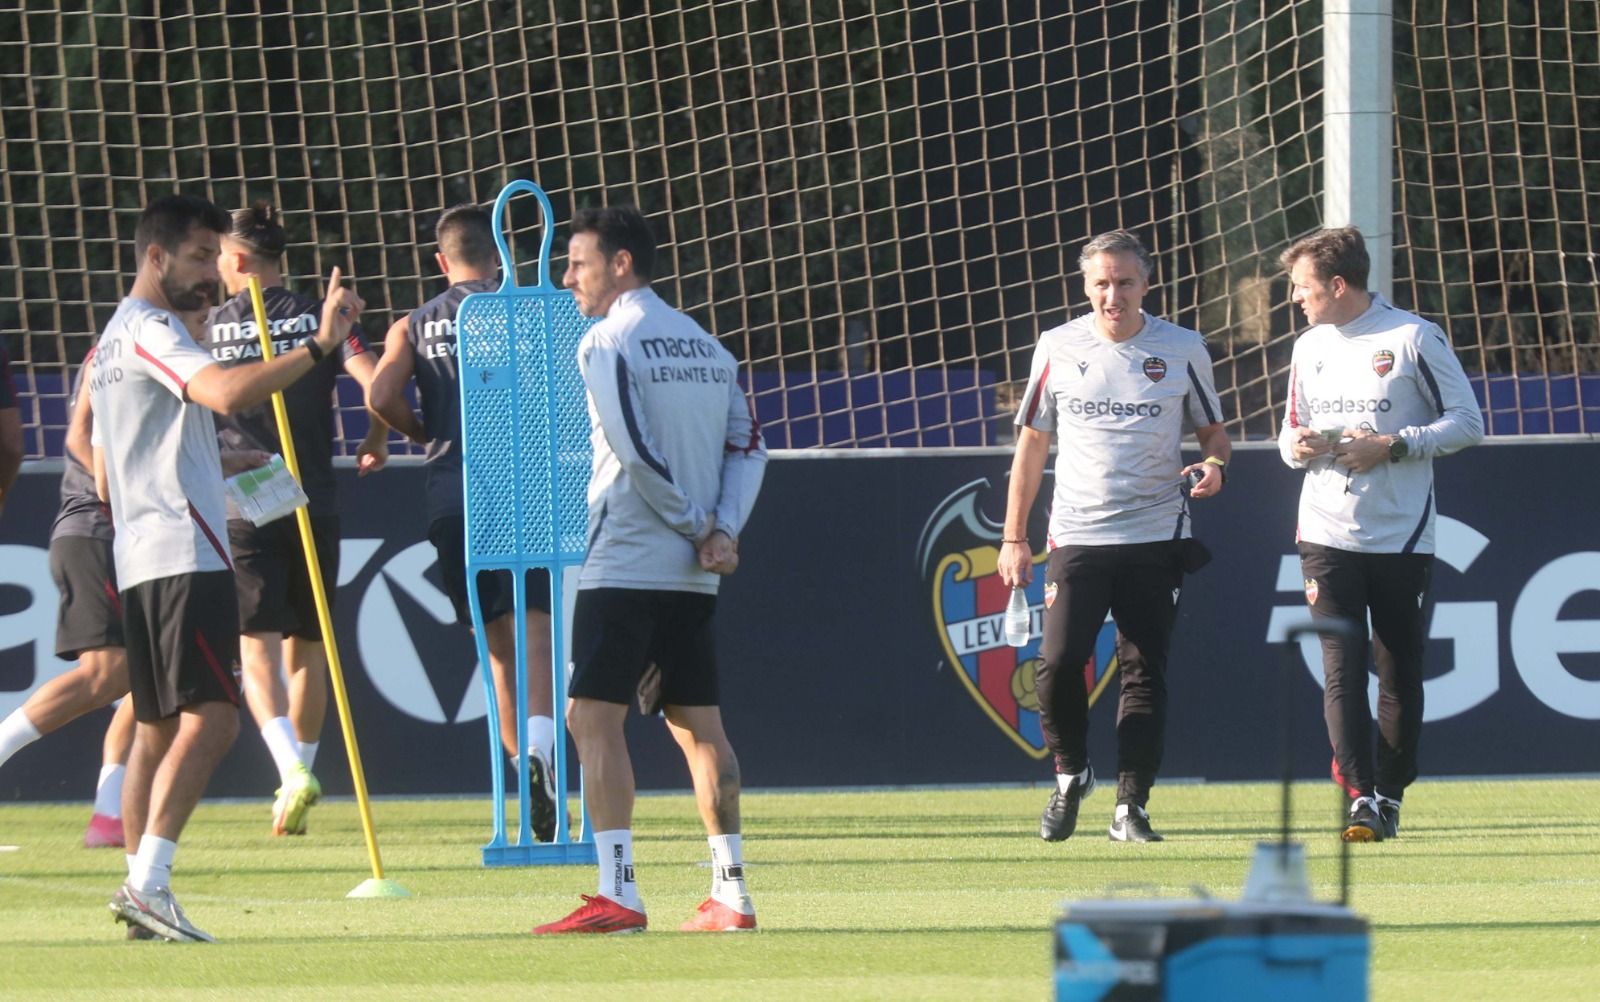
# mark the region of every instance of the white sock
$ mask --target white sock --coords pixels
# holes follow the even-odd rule
[[[1148,817],[1148,815],[1144,808],[1128,804],[1118,804],[1115,810],[1114,817],[1114,821],[1121,821],[1127,818],[1132,811],[1137,811],[1141,816]]]
[[[0,764],[3,764],[19,750],[40,738],[41,734],[24,713],[23,709],[19,707],[0,722]]]
[[[121,796],[124,776],[126,769],[123,764],[109,763],[102,766],[99,777],[94,805],[94,813],[115,819],[121,818]]]
[[[528,741],[530,748],[537,749],[543,754],[545,761],[553,763],[555,725],[552,717],[546,716],[530,715],[527,721]]]
[[[262,737],[273,759],[281,780],[287,780],[295,766],[300,764],[298,742],[291,723],[287,717],[280,716],[271,719],[259,727]]]
[[[135,854],[129,853],[125,853],[125,857],[128,873],[128,879],[132,880],[132,874],[137,862],[137,858]]]
[[[599,864],[599,893],[626,908],[643,913],[644,909],[639,894],[634,872],[632,834],[628,828],[596,832],[594,836]]]
[[[177,846],[175,842],[145,833],[141,838],[137,853],[130,868],[129,883],[137,890],[147,893],[161,887],[170,887],[171,867]]]
[[[1082,783],[1087,783],[1091,771],[1087,768],[1081,772],[1073,774],[1065,773],[1056,773],[1056,779],[1060,792],[1065,793],[1069,791],[1069,787],[1075,780]]]
[[[312,769],[320,742],[298,742],[298,757],[300,761],[308,770]]]
[[[735,834],[708,836],[712,859],[712,878],[711,897],[722,903],[742,912],[749,908],[748,892],[743,874],[741,834]]]

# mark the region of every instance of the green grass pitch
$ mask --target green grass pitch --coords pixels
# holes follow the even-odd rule
[[[1061,901],[1119,895],[1238,897],[1253,842],[1276,830],[1278,789],[1257,785],[1160,785],[1150,807],[1166,844],[1114,845],[1105,836],[1113,801],[1103,791],[1086,801],[1078,833],[1066,844],[1044,844],[1034,831],[1046,790],[1017,788],[746,795],[747,872],[763,930],[753,935],[677,934],[710,885],[706,848],[689,795],[643,797],[638,804],[636,862],[653,929],[641,936],[533,939],[525,930],[566,913],[596,884],[592,867],[483,869],[478,850],[487,835],[487,800],[385,800],[373,805],[387,874],[415,895],[406,900],[349,900],[344,896],[369,874],[353,801],[327,802],[313,810],[307,838],[271,838],[268,802],[201,805],[182,842],[174,885],[191,919],[221,940],[216,946],[126,942],[105,906],[124,873],[120,852],[80,848],[86,805],[0,805],[0,872],[0,997],[7,999],[582,999],[1045,999],[1051,995],[1051,923]],[[1600,780],[1424,781],[1412,789],[1398,841],[1353,848],[1353,906],[1371,921],[1373,999],[1575,999],[1600,997]],[[1315,895],[1336,894],[1335,792],[1325,783],[1296,787],[1297,837],[1306,843]]]

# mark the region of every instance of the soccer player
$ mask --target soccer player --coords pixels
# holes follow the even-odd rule
[[[92,413],[83,384],[93,356],[92,348],[81,370],[71,403],[58,512],[52,527],[49,551],[51,572],[60,595],[56,641],[56,656],[79,664],[46,683],[0,723],[0,766],[25,746],[81,716],[127,695],[128,680],[112,552],[111,514],[98,496],[92,471]],[[109,724],[103,743],[103,763],[84,844],[88,848],[120,847],[125,844],[121,815],[122,782],[133,731],[132,702],[124,700]]]
[[[670,732],[688,763],[712,856],[711,894],[681,928],[686,931],[754,930],[757,918],[743,876],[739,800],[741,775],[720,714],[713,624],[719,578],[738,567],[737,540],[759,493],[767,457],[730,353],[691,319],[668,305],[650,288],[656,247],[648,224],[636,208],[581,209],[573,218],[565,281],[585,316],[604,318],[581,341],[577,358],[588,393],[594,455],[589,492],[589,547],[580,577],[573,627],[574,672],[567,715],[585,773],[585,792],[599,858],[599,892],[562,920],[536,927],[535,934],[641,932],[649,924],[634,875],[631,823],[636,785],[624,733],[625,718],[642,676],[652,662],[659,668],[659,700]]]
[[[462,478],[459,382],[455,320],[461,302],[468,294],[498,289],[499,257],[490,214],[474,204],[448,208],[436,223],[437,263],[450,283],[448,289],[392,325],[386,334],[383,356],[368,391],[368,410],[398,431],[425,446],[427,533],[436,550],[439,567],[459,624],[472,628],[465,565],[464,487]],[[529,768],[533,799],[530,809],[532,831],[541,842],[555,839],[557,796],[551,764],[554,752],[548,573],[538,569],[527,574],[527,660]],[[495,570],[479,576],[479,596],[498,710],[501,741],[509,756],[517,754],[516,652],[511,573]],[[423,417],[419,420],[404,395],[405,385],[414,377]]]
[[[1067,839],[1075,830],[1081,800],[1096,784],[1087,750],[1088,702],[1081,671],[1109,610],[1118,628],[1117,801],[1108,835],[1116,842],[1161,842],[1151,825],[1146,805],[1162,759],[1167,701],[1165,673],[1184,571],[1198,568],[1203,550],[1192,540],[1188,502],[1179,485],[1193,473],[1201,476],[1189,495],[1198,501],[1220,493],[1231,451],[1203,337],[1141,310],[1153,267],[1149,255],[1135,234],[1116,230],[1094,237],[1083,248],[1078,261],[1092,311],[1041,335],[1016,421],[1018,428],[998,570],[1005,585],[1022,588],[1031,581],[1033,553],[1026,529],[1054,432],[1059,446],[1049,521],[1043,633],[1036,683],[1044,738],[1055,759],[1056,786],[1040,819],[1040,836],[1049,842]],[[1180,450],[1186,422],[1194,427],[1205,461],[1184,466]]]
[[[1417,749],[1423,718],[1423,664],[1436,515],[1432,460],[1480,442],[1484,426],[1469,382],[1442,329],[1366,290],[1371,263],[1362,236],[1353,226],[1323,230],[1294,243],[1280,257],[1292,283],[1292,298],[1312,325],[1295,343],[1279,448],[1287,465],[1306,471],[1299,500],[1297,537],[1306,594],[1314,619],[1326,616],[1371,623],[1371,642],[1379,683],[1376,760],[1368,701],[1368,644],[1323,634],[1324,712],[1333,750],[1333,776],[1351,798],[1341,837],[1348,842],[1369,842],[1397,836],[1403,791],[1417,778]]]
[[[320,799],[320,785],[312,771],[327,707],[327,662],[308,567],[295,518],[281,518],[260,527],[236,516],[227,522],[240,604],[240,641],[245,693],[258,728],[280,774],[271,823],[275,835],[306,834],[308,809]],[[223,367],[258,362],[262,356],[248,284],[252,275],[259,281],[275,354],[292,350],[318,327],[319,303],[286,289],[280,264],[288,239],[273,205],[260,201],[232,213],[230,231],[222,237],[219,270],[229,299],[209,313],[201,343]],[[325,592],[331,609],[338,577],[340,532],[333,461],[333,397],[340,368],[367,388],[377,364],[354,325],[333,356],[318,360],[311,373],[283,391]],[[217,418],[222,449],[270,454],[283,452],[270,403]],[[376,420],[358,450],[360,474],[383,467],[387,457],[386,426]]]
[[[109,903],[118,919],[180,943],[214,941],[185,917],[169,887],[179,837],[218,762],[232,744],[238,730],[238,604],[226,537],[222,463],[211,411],[229,415],[255,405],[313,369],[318,358],[337,349],[363,305],[334,269],[314,340],[261,365],[224,368],[193,340],[207,309],[218,302],[220,240],[231,223],[226,213],[200,198],[172,194],[148,205],[135,231],[137,278],[96,345],[89,381],[94,416],[95,475],[111,505],[115,525],[114,560],[122,607],[129,677],[137,724],[123,795],[124,830],[138,842],[127,879]]]

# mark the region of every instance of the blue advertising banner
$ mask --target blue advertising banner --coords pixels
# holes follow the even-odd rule
[[[1034,579],[1035,637],[1022,649],[1005,646],[999,625],[1006,595],[994,571],[1010,454],[991,450],[777,454],[741,549],[741,570],[725,582],[718,612],[724,714],[749,787],[1044,781],[1049,776],[1032,685],[1044,592]],[[1420,768],[1425,776],[1600,772],[1600,534],[1587,509],[1600,490],[1591,441],[1488,443],[1436,463],[1439,528]],[[1194,505],[1196,532],[1216,555],[1211,565],[1186,580],[1169,673],[1171,699],[1164,776],[1227,781],[1278,777],[1283,686],[1290,686],[1295,772],[1306,778],[1326,776],[1330,754],[1320,711],[1320,658],[1313,641],[1292,652],[1272,639],[1306,611],[1293,534],[1299,478],[1269,447],[1239,449],[1222,496]],[[484,701],[470,635],[453,621],[422,520],[420,466],[400,462],[367,479],[340,469],[344,531],[335,622],[369,784],[376,794],[486,793]],[[68,665],[52,657],[57,597],[48,571],[47,541],[59,473],[34,466],[23,474],[0,520],[0,717]],[[0,768],[0,799],[86,799],[93,790],[106,711],[101,711],[33,744]],[[1113,769],[1116,667],[1109,623],[1083,677],[1092,696],[1090,754]],[[632,716],[635,769],[643,789],[686,789],[689,777],[662,721]],[[212,795],[269,797],[276,775],[253,727],[248,726],[212,784]],[[337,724],[329,719],[317,769],[329,793],[349,792]],[[1031,534],[1043,561],[1043,491]]]

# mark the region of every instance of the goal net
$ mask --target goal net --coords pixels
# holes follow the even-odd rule
[[[651,217],[663,250],[658,288],[735,352],[774,447],[1003,444],[1037,334],[1085,308],[1075,255],[1092,233],[1119,226],[1139,232],[1159,262],[1147,308],[1209,335],[1225,409],[1236,438],[1269,438],[1276,429],[1295,318],[1275,258],[1287,242],[1321,224],[1321,2],[1295,0],[1063,3],[1015,0],[654,0],[641,4],[556,0],[198,5],[178,0],[96,0],[67,10],[35,1],[0,11],[0,320],[22,384],[30,456],[59,454],[66,383],[130,281],[133,227],[145,201],[175,189],[204,193],[227,209],[268,197],[284,210],[290,284],[311,293],[334,264],[346,268],[368,303],[368,337],[442,289],[430,244],[433,219],[455,202],[488,202],[508,180],[529,176],[550,192],[561,222],[578,206],[631,201]],[[1442,322],[1486,394],[1494,431],[1593,430],[1600,418],[1584,408],[1585,377],[1595,370],[1595,272],[1600,106],[1595,1],[1479,2],[1474,17],[1396,3],[1396,300]],[[342,388],[339,433],[350,449],[366,427],[357,392]],[[528,208],[514,210],[519,258],[534,259],[538,222]]]

